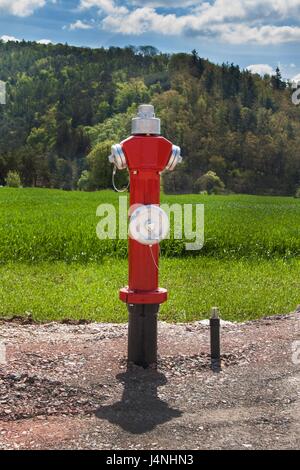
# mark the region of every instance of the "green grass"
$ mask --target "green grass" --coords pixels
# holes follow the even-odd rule
[[[29,262],[52,261],[81,262],[100,261],[106,256],[125,258],[127,254],[127,242],[123,240],[112,240],[99,241],[96,235],[96,227],[97,223],[96,210],[100,203],[111,203],[117,206],[119,196],[111,191],[105,191],[93,193],[69,192],[39,189],[21,189],[0,188],[0,263],[11,261],[24,261]],[[205,247],[195,255],[239,259],[243,257],[265,258],[282,257],[288,258],[300,255],[300,200],[290,198],[243,196],[203,196],[188,195],[184,196],[163,196],[162,202],[177,203],[204,203],[205,211]],[[181,240],[167,240],[162,243],[162,252],[169,257],[184,257],[192,254],[185,251],[184,244]]]
[[[118,196],[110,191],[92,193],[66,192],[54,190],[0,188],[0,317],[8,317],[31,312],[37,321],[60,320],[68,318],[121,322],[127,319],[126,307],[118,299],[118,289],[127,283],[127,241],[99,241],[95,232],[97,223],[96,210],[99,204],[110,202],[117,206]],[[205,247],[198,253],[185,253],[183,241],[167,240],[162,244],[163,258],[161,264],[160,285],[169,289],[171,299],[161,307],[161,318],[170,321],[188,321],[206,318],[212,305],[219,305],[224,319],[240,321],[278,313],[291,312],[300,301],[300,201],[292,198],[244,196],[163,196],[163,202],[176,203],[205,203]]]
[[[299,303],[300,279],[299,275],[300,261],[266,260],[255,261],[239,260],[218,260],[203,257],[198,259],[163,259],[161,265],[161,285],[169,289],[170,297],[168,302],[162,305],[160,318],[169,321],[182,322],[207,318],[211,306],[216,305],[221,308],[222,318],[233,321],[241,321],[279,313],[289,313]],[[31,312],[37,321],[59,320],[68,318],[120,322],[127,320],[126,306],[118,300],[118,289],[126,284],[127,264],[125,260],[109,260],[101,264],[68,264],[61,262],[33,265],[13,263],[0,267],[0,316],[23,315],[27,312]]]

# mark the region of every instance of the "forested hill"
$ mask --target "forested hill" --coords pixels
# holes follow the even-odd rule
[[[150,46],[101,49],[77,48],[64,45],[42,45],[35,43],[0,43],[0,80],[7,82],[7,105],[0,105],[0,184],[5,184],[17,171],[23,186],[53,187],[67,189],[98,189],[110,186],[111,170],[106,160],[111,143],[120,141],[129,134],[131,118],[139,103],[152,102],[162,120],[164,135],[182,148],[185,163],[176,171],[164,179],[165,191],[170,192],[195,192],[214,189],[220,192],[228,191],[264,194],[294,194],[300,185],[300,108],[292,104],[291,91],[281,79],[279,70],[276,76],[261,78],[241,70],[238,66],[227,64],[217,66],[199,57],[198,53],[168,55],[160,53]]]

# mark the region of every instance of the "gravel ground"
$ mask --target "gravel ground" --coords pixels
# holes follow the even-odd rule
[[[0,449],[179,449],[300,449],[300,366],[292,363],[292,346],[294,341],[300,340],[300,315],[296,313],[240,324],[222,322],[222,371],[214,374],[210,369],[208,322],[198,322],[190,324],[159,324],[159,345],[160,357],[157,371],[132,366],[127,369],[126,361],[127,325],[99,324],[66,324],[52,323],[41,325],[31,324],[30,318],[22,324],[17,320],[0,324],[0,395]],[[4,343],[6,351],[6,360],[4,360]]]

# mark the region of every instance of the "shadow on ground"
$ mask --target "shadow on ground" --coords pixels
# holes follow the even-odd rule
[[[121,401],[117,402],[112,405],[102,406],[97,410],[95,414],[98,418],[105,419],[111,423],[119,426],[128,432],[135,434],[143,434],[152,430],[158,425],[168,422],[181,416],[182,412],[169,406],[165,401],[161,400],[158,396],[158,387],[167,384],[167,379],[163,374],[153,370],[149,370],[134,372],[130,371],[117,375],[117,379],[124,384],[124,388]]]

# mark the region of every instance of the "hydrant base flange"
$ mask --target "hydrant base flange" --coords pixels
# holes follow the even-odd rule
[[[168,293],[166,289],[160,288],[154,291],[134,291],[129,289],[129,287],[125,287],[119,290],[119,296],[120,300],[127,304],[133,304],[131,305],[138,304],[161,304],[167,301]]]

